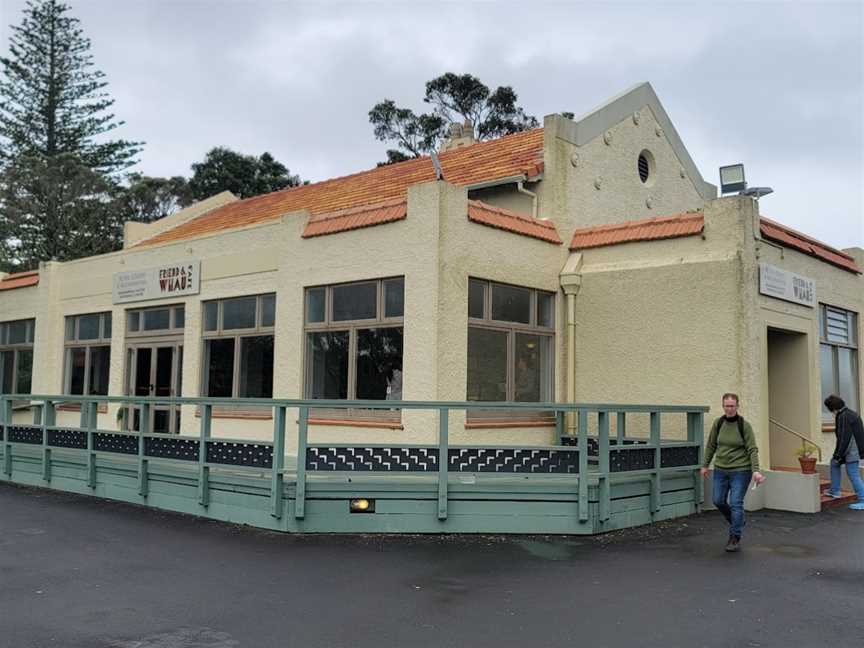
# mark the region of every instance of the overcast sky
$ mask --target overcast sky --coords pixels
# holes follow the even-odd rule
[[[581,114],[637,82],[650,80],[705,179],[717,185],[718,166],[743,161],[751,185],[770,185],[776,193],[761,200],[763,214],[839,247],[864,246],[864,13],[861,3],[724,3],[686,4],[560,3],[280,2],[272,1],[67,0],[92,42],[96,65],[106,73],[117,116],[126,122],[118,134],[147,142],[137,170],[149,175],[189,174],[189,166],[217,144],[255,155],[268,151],[305,179],[316,181],[372,167],[384,157],[385,144],[375,141],[366,112],[383,97],[419,110],[425,81],[447,71],[474,74],[489,86],[513,85],[525,110],[537,116],[565,110]],[[8,53],[9,23],[19,23],[24,0],[0,0],[0,50]]]

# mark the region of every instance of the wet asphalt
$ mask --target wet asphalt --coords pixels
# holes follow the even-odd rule
[[[725,554],[725,523],[717,512],[594,537],[284,535],[63,493],[1,484],[0,489],[0,648],[249,648],[478,647],[774,647],[861,646],[864,639],[864,513],[841,508],[811,515],[767,511],[750,514],[741,554]]]

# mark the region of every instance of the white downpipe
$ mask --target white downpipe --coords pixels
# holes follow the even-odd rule
[[[536,193],[528,190],[524,188],[523,181],[519,180],[516,184],[517,184],[517,191],[528,196],[532,198],[532,214],[533,218],[537,219],[538,215],[539,199]]]
[[[575,402],[576,395],[575,380],[575,331],[576,327],[575,320],[575,293],[566,293],[567,309],[567,400],[568,404]],[[576,417],[575,412],[568,412],[567,431],[569,436],[575,436],[576,432]]]

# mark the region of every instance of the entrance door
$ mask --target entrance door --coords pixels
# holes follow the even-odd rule
[[[172,344],[154,344],[131,347],[128,352],[129,381],[127,392],[135,396],[169,398],[182,394],[181,384],[182,376],[182,345]],[[179,433],[180,425],[180,408],[167,402],[149,405],[149,423],[147,432],[160,433]],[[136,407],[130,422],[133,430],[138,431],[140,424],[140,407]]]
[[[790,429],[808,438],[812,438],[810,386],[811,375],[808,363],[808,337],[805,333],[769,328],[767,332],[768,350],[768,385],[770,444],[769,448],[771,468],[797,466],[795,450],[801,446],[801,439],[788,431]]]

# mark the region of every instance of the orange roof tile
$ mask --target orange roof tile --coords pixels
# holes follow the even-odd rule
[[[269,221],[294,211],[307,210],[313,215],[322,214],[388,200],[405,199],[408,187],[415,184],[435,180],[435,172],[429,156],[380,167],[355,174],[289,189],[230,203],[139,243],[140,246],[174,241]],[[543,172],[543,129],[539,128],[443,152],[439,156],[445,180],[456,185],[469,185],[519,175],[533,177]]]
[[[407,200],[398,199],[380,203],[336,211],[331,213],[311,215],[301,237],[307,238],[331,234],[383,224],[407,218]]]
[[[570,250],[576,250],[611,245],[628,242],[666,239],[693,235],[701,233],[704,227],[704,218],[702,213],[687,213],[677,215],[630,221],[608,225],[598,226],[576,230],[571,241]]]
[[[817,258],[846,270],[861,274],[861,270],[856,263],[853,257],[843,252],[805,235],[775,221],[762,217],[760,221],[760,230],[763,237]]]
[[[471,221],[492,227],[512,232],[556,244],[562,244],[561,239],[554,224],[550,221],[536,219],[530,216],[492,206],[476,200],[468,200],[468,217]]]
[[[0,282],[0,291],[7,290],[37,285],[39,282],[39,271],[28,271],[26,272],[12,273],[4,277]]]

